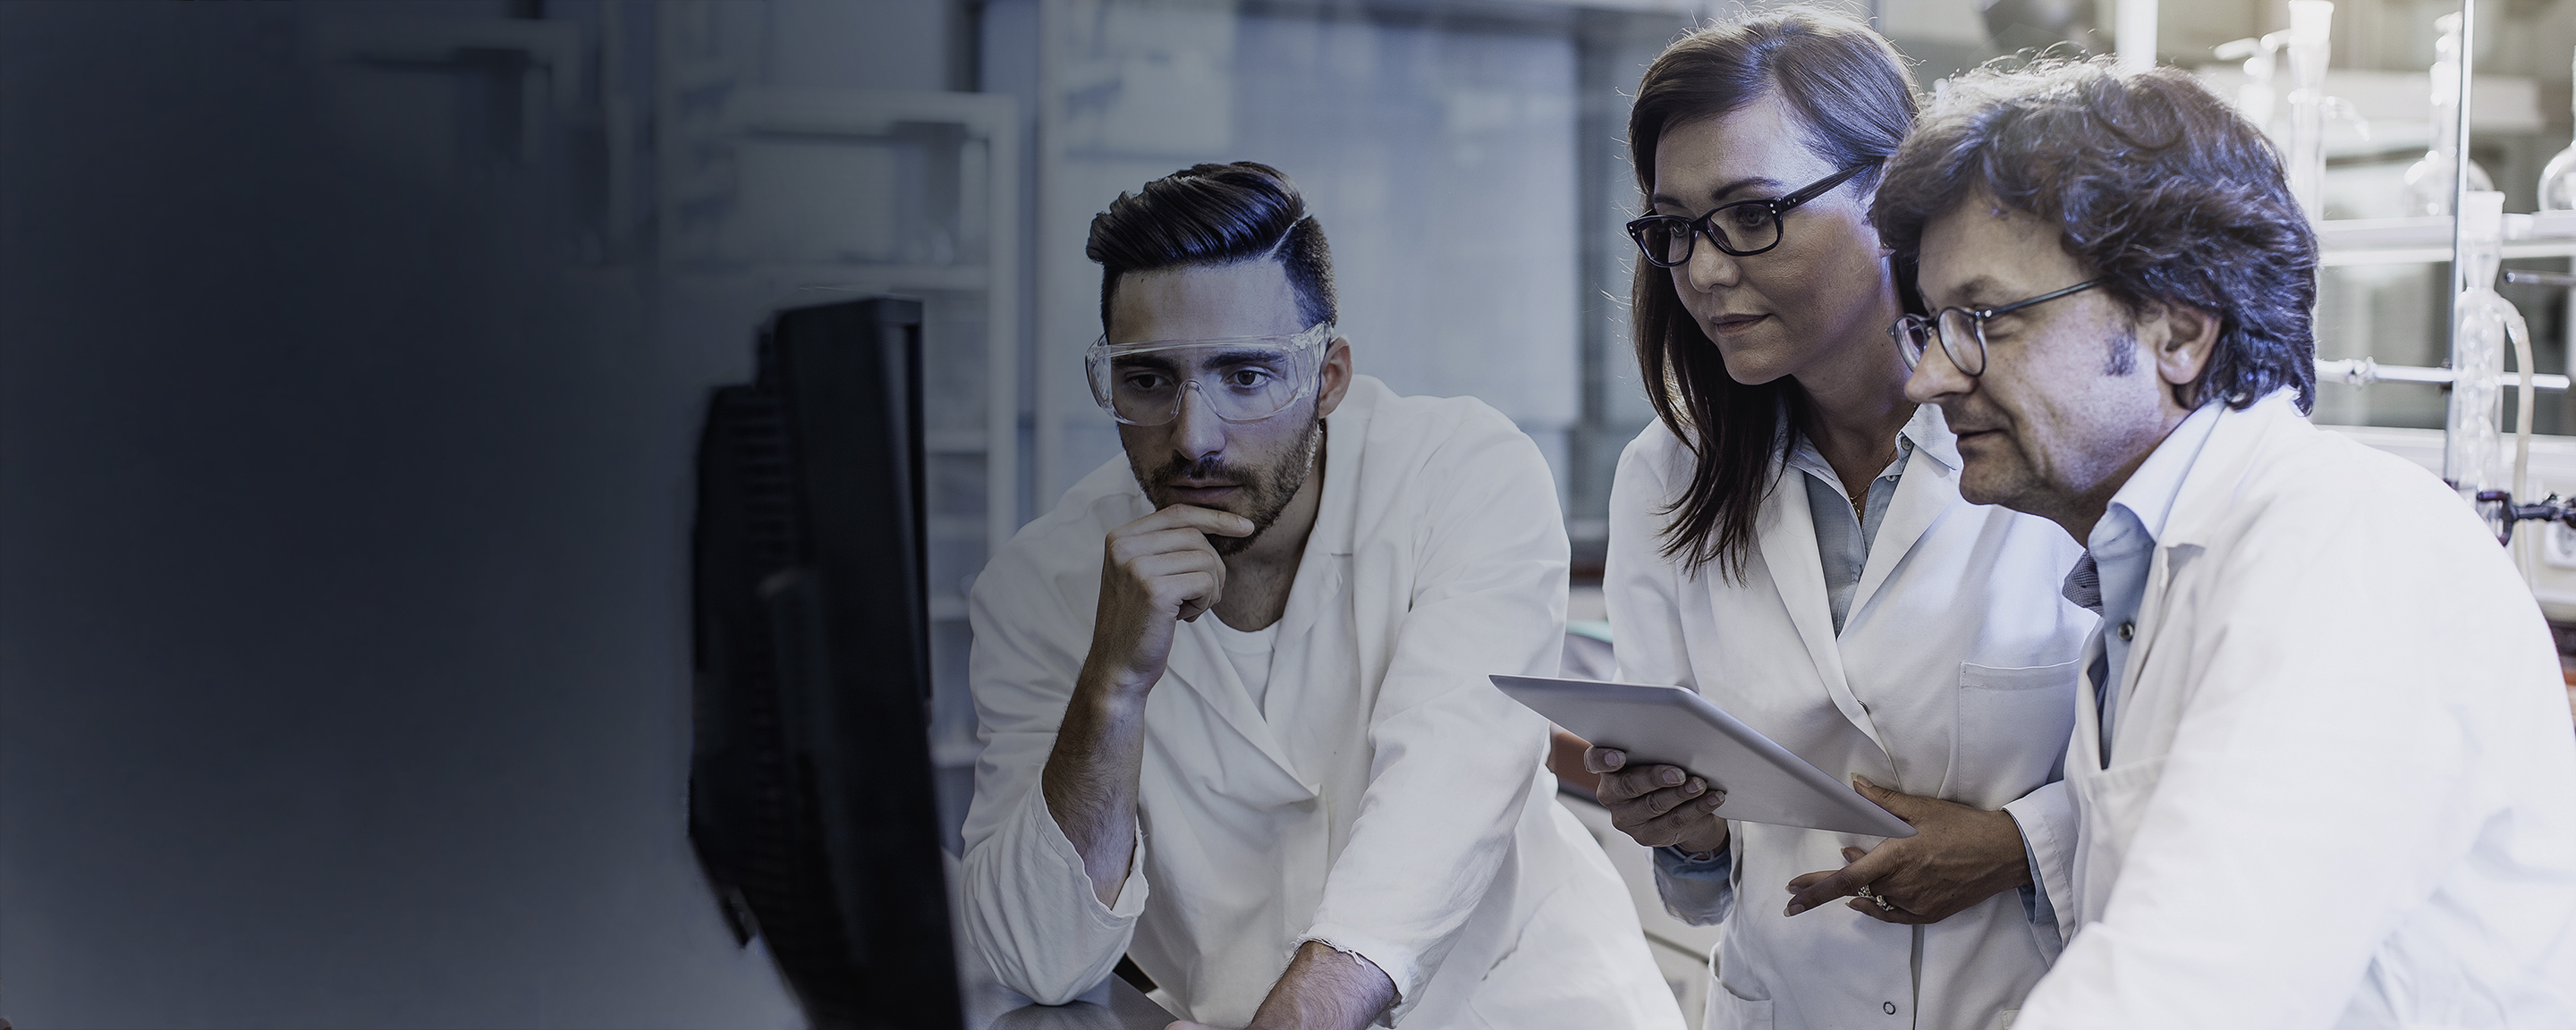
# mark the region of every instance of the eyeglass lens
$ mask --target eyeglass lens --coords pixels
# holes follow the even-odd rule
[[[1723,252],[1743,256],[1763,251],[1777,244],[1781,237],[1781,222],[1767,201],[1748,201],[1721,207],[1695,221],[1674,217],[1652,219],[1639,227],[1638,240],[1644,253],[1661,266],[1672,267],[1686,263],[1691,256],[1699,229],[1704,231]]]
[[[1255,422],[1284,410],[1299,397],[1301,377],[1288,356],[1227,355],[1222,361],[1212,362],[1194,373],[1184,374],[1162,364],[1135,363],[1118,366],[1113,371],[1110,391],[1113,410],[1121,420],[1140,425],[1160,425],[1177,417],[1187,389],[1196,389],[1210,412],[1229,422]]]
[[[1931,328],[1918,316],[1909,314],[1901,317],[1891,328],[1891,334],[1898,346],[1905,369],[1910,372],[1918,366],[1931,343]]]
[[[1948,307],[1939,311],[1937,326],[1939,340],[1947,357],[1961,373],[1973,377],[1981,374],[1985,365],[1986,347],[1982,335],[1982,324],[1970,311],[1956,307]]]

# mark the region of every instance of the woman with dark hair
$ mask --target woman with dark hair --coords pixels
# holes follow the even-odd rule
[[[1836,13],[1790,8],[1700,30],[1673,43],[1643,77],[1630,118],[1630,149],[1649,213],[1628,226],[1640,250],[1632,316],[1642,376],[1659,417],[1625,450],[1614,485],[1605,587],[1622,680],[1685,685],[1915,825],[1915,836],[1889,840],[1727,820],[1723,792],[1678,766],[1627,766],[1619,751],[1587,752],[1615,825],[1655,851],[1658,888],[1668,908],[1694,923],[1723,923],[1705,1027],[2003,1027],[2062,943],[2043,896],[2028,892],[2033,864],[2067,861],[2072,812],[2058,780],[2074,714],[2078,651],[2095,618],[2059,595],[2079,548],[2053,523],[1960,499],[1956,440],[1937,411],[1904,397],[1905,365],[1887,329],[1910,304],[1912,270],[1897,267],[1867,216],[1882,165],[1910,130],[1917,106],[1901,56],[1866,25]]]

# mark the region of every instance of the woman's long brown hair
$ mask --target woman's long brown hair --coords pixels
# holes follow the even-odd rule
[[[1806,131],[1808,147],[1837,169],[1887,159],[1914,124],[1918,104],[1901,57],[1887,40],[1848,15],[1794,6],[1695,31],[1672,43],[1650,67],[1639,86],[1629,121],[1629,148],[1642,195],[1651,197],[1657,145],[1668,128],[1742,109],[1776,90]],[[1685,492],[1667,510],[1663,553],[1693,572],[1715,560],[1724,574],[1740,581],[1755,539],[1758,514],[1791,439],[1782,426],[1798,424],[1807,402],[1803,391],[1788,377],[1759,385],[1743,385],[1728,373],[1721,354],[1679,300],[1669,271],[1639,260],[1634,279],[1632,324],[1643,383],[1659,418],[1695,456],[1693,475]],[[1914,309],[1912,269],[1899,269],[1899,291]],[[1857,189],[1875,188],[1876,168],[1852,180]]]

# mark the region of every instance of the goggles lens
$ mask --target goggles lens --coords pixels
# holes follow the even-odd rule
[[[1246,337],[1109,344],[1103,337],[1086,355],[1087,371],[1096,401],[1122,423],[1161,426],[1178,416],[1187,393],[1196,391],[1209,412],[1230,423],[1254,422],[1274,416],[1316,390],[1327,342],[1333,338],[1333,324],[1321,323],[1293,336]]]

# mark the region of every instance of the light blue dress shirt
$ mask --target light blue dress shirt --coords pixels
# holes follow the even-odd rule
[[[2177,425],[2117,491],[2087,537],[2087,548],[2065,581],[2064,595],[2072,602],[2096,612],[2103,620],[2094,637],[2103,645],[2087,669],[2096,691],[2100,751],[2107,768],[2119,693],[2157,543],[2181,487],[2216,422],[2222,405],[2214,402],[2193,412]],[[2053,906],[2036,885],[2041,882],[2037,856],[2025,840],[2033,886],[2022,888],[2026,911],[2034,922],[2055,922]]]
[[[1838,634],[1842,630],[1871,546],[1916,445],[1907,432],[1899,432],[1896,458],[1870,483],[1858,517],[1842,481],[1804,433],[1796,433],[1786,466],[1800,473],[1808,497],[1833,623]],[[1705,860],[1695,861],[1671,845],[1652,851],[1660,896],[1667,899],[1667,910],[1688,922],[1700,921],[1671,899],[1731,894],[1732,850],[1724,847]],[[1731,909],[1731,897],[1707,907],[1720,912]]]
[[[2176,426],[2113,496],[2088,536],[2087,549],[2068,578],[2065,592],[2068,599],[2103,616],[2096,633],[2104,648],[2088,669],[2096,689],[2101,754],[2107,768],[2121,685],[2157,544],[2182,484],[2214,426],[2222,405],[2215,403],[2201,407]],[[2088,598],[2084,583],[2089,574],[2095,584]]]

